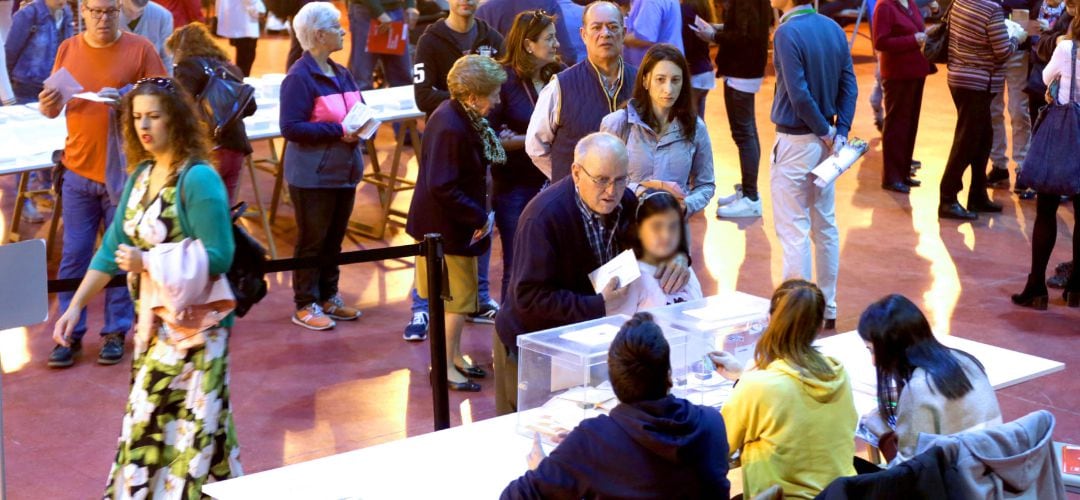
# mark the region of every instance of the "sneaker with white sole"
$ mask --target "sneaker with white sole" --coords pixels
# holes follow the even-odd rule
[[[737,200],[742,197],[742,184],[734,184],[734,194],[718,199],[718,206],[722,206],[729,205]]]
[[[362,313],[359,309],[345,304],[340,294],[336,294],[322,304],[322,308],[326,315],[335,320],[352,321],[361,317]]]
[[[739,198],[731,204],[719,206],[716,214],[718,218],[744,218],[761,217],[762,213],[762,204],[760,198],[757,200],[753,200],[740,194]]]
[[[473,323],[490,324],[495,324],[495,319],[499,309],[499,304],[492,299],[479,304],[479,308],[477,312],[468,316],[466,320]]]
[[[427,312],[414,312],[411,322],[406,327],[403,336],[404,340],[412,342],[419,342],[427,339],[428,335],[428,329],[429,317]]]
[[[319,331],[328,330],[335,327],[336,323],[326,315],[320,306],[316,303],[312,303],[298,310],[292,317],[292,322],[295,324],[311,330]]]

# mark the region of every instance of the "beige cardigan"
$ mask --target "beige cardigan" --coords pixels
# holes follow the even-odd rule
[[[994,390],[982,370],[966,355],[953,352],[974,388],[960,398],[950,401],[934,387],[932,379],[923,369],[917,368],[899,398],[897,409],[897,422],[898,454],[892,465],[911,458],[916,454],[917,442],[920,433],[947,435],[1002,424],[1002,416]]]

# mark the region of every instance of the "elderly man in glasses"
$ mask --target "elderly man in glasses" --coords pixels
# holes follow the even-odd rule
[[[623,251],[633,248],[636,235],[634,216],[638,201],[627,187],[629,158],[622,140],[608,133],[592,133],[580,140],[574,150],[570,175],[541,192],[527,205],[520,218],[514,245],[515,257],[521,265],[515,264],[503,308],[496,320],[496,331],[499,341],[494,344],[496,387],[496,410],[500,415],[516,411],[517,379],[517,336],[598,318],[617,308],[625,299],[625,285],[613,280],[597,293],[588,275]],[[678,290],[689,280],[688,255],[680,255],[660,267],[660,281],[665,290]]]
[[[59,279],[83,277],[92,257],[99,227],[103,224],[107,227],[113,218],[125,175],[118,137],[110,135],[111,106],[120,100],[121,89],[145,77],[165,76],[167,72],[153,44],[141,36],[120,31],[120,7],[117,0],[86,0],[81,11],[86,27],[86,31],[65,41],[59,46],[52,73],[65,69],[84,91],[96,92],[98,96],[113,101],[109,103],[80,99],[67,101],[59,89],[47,84],[39,96],[41,114],[53,119],[66,109],[67,136],[63,157],[66,170],[58,181],[62,181],[63,252],[58,274]],[[134,314],[133,305],[125,287],[109,288],[106,294],[104,326],[101,331],[104,340],[97,363],[108,365],[119,363],[123,356],[124,335],[132,326]],[[58,368],[70,367],[81,351],[81,340],[87,331],[85,309],[72,335],[70,346],[56,346],[49,357],[48,366]],[[59,310],[66,310],[71,300],[71,292],[59,295]]]

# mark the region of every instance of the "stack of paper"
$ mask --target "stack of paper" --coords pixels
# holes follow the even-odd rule
[[[374,117],[374,113],[371,108],[361,102],[356,102],[344,119],[342,123],[347,133],[352,134],[359,131],[359,137],[366,140],[371,138],[382,123]]]
[[[836,178],[846,171],[860,158],[867,152],[869,146],[866,142],[860,139],[856,138],[844,146],[840,151],[835,154],[831,155],[811,171],[811,175],[815,176],[814,183],[819,187],[825,187],[834,182]]]

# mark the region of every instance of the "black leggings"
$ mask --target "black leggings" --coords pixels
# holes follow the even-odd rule
[[[256,55],[256,50],[258,38],[234,38],[229,40],[230,44],[236,49],[236,65],[242,72],[245,77],[250,76],[252,68]]]
[[[1032,238],[1032,258],[1031,271],[1028,282],[1028,287],[1041,287],[1040,290],[1045,290],[1046,272],[1052,251],[1055,245],[1057,236],[1057,212],[1062,198],[1057,195],[1038,193],[1037,198],[1037,209]],[[1080,254],[1080,233],[1074,221],[1072,244],[1073,259]],[[1066,290],[1080,291],[1080,273],[1073,272],[1066,286]],[[1080,215],[1080,211],[1077,206],[1080,201],[1080,195],[1075,195],[1071,198],[1073,205],[1074,214]]]

